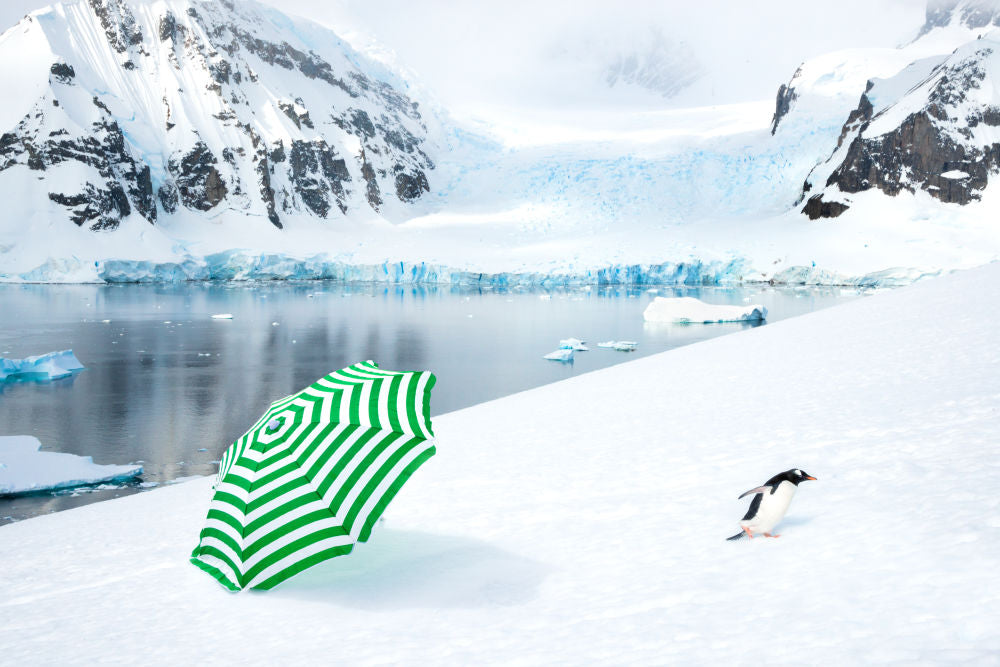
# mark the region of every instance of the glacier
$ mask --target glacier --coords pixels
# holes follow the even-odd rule
[[[17,359],[0,358],[0,382],[22,380],[53,380],[67,377],[85,368],[70,349]]]

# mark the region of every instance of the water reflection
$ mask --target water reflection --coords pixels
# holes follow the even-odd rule
[[[0,384],[0,435],[29,434],[40,438],[44,449],[92,456],[97,463],[144,462],[146,482],[163,483],[182,476],[214,474],[220,453],[250,426],[273,400],[295,392],[329,371],[369,358],[392,370],[433,370],[438,377],[431,409],[435,415],[631,359],[755,325],[745,324],[670,327],[645,325],[641,313],[654,296],[694,296],[710,303],[742,304],[748,299],[768,306],[770,322],[820,308],[857,296],[857,292],[837,290],[782,290],[764,287],[738,289],[586,287],[546,291],[362,284],[263,282],[236,284],[141,285],[0,285],[0,356],[18,358],[71,347],[87,369],[72,378],[46,383]],[[0,500],[0,521],[25,517],[133,491],[118,489],[80,495]],[[573,365],[543,360],[567,336],[588,340],[592,351],[576,353]],[[636,340],[639,349],[629,354],[595,347],[603,340]],[[233,320],[211,319],[215,313],[233,313]]]

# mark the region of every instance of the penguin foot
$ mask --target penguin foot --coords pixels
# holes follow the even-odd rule
[[[769,533],[764,533],[765,538],[766,537],[773,538],[778,538],[781,536],[778,534],[773,535]]]
[[[746,534],[748,538],[753,539],[753,535],[749,528],[745,527],[743,529]]]

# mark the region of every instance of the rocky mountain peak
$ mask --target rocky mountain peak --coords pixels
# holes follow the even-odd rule
[[[94,229],[113,229],[133,215],[155,224],[175,216],[242,216],[248,220],[265,219],[278,228],[297,218],[328,219],[379,214],[391,217],[430,191],[435,141],[418,102],[409,96],[407,82],[356,52],[330,31],[252,2],[189,0],[78,0],[35,12],[0,41],[0,56],[8,62],[37,59],[35,80],[0,75],[0,86],[14,94],[33,95],[28,112],[0,129],[0,188],[31,186],[24,195],[52,208],[51,214]]]

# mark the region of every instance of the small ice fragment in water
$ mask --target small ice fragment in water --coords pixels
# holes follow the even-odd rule
[[[277,322],[273,322],[272,321],[271,326],[279,326],[279,323]]]
[[[585,341],[577,338],[569,337],[571,338],[560,340],[559,345],[560,349],[569,349],[579,351],[587,351],[590,349],[585,345]]]
[[[612,340],[612,341],[601,342],[597,344],[599,348],[612,349],[619,351],[634,351],[637,346],[637,341],[616,341]]]
[[[196,451],[200,452],[206,452],[207,450],[207,448],[201,448]]]
[[[211,315],[211,319],[225,319],[229,320],[233,319],[233,315],[230,313],[221,313],[219,314],[215,314]]]
[[[565,362],[573,361],[574,355],[574,350],[562,348],[545,355],[544,356],[545,359]]]
[[[102,323],[111,323],[111,320],[109,319],[106,319],[102,320]]]

